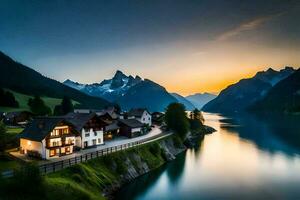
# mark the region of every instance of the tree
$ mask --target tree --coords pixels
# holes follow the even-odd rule
[[[74,107],[72,103],[71,99],[65,96],[62,101],[60,105],[56,105],[54,109],[54,115],[64,115],[66,114],[74,111]]]
[[[169,129],[173,130],[182,140],[184,140],[188,131],[189,131],[189,125],[188,118],[187,118],[184,105],[183,105],[179,103],[170,103],[166,110],[165,117],[165,121]]]
[[[2,122],[4,121],[0,121],[0,151],[3,152],[5,150],[7,141],[6,131],[6,127],[4,123]]]
[[[66,113],[72,112],[74,111],[74,107],[71,100],[70,99],[70,98],[65,96],[63,99],[61,104],[62,108],[63,114],[68,114]]]
[[[19,107],[19,103],[16,100],[13,94],[14,93],[12,93],[8,91],[4,91],[1,87],[0,89],[0,106],[8,107],[12,107],[16,108]]]
[[[204,120],[203,116],[201,112],[201,111],[196,108],[197,109],[195,109],[190,113],[190,117],[189,121],[191,130],[198,130],[202,128]]]
[[[46,106],[44,102],[39,96],[36,96],[32,99],[31,97],[28,101],[28,105],[30,108],[33,114],[38,115],[42,116],[51,114],[51,109],[47,106]]]
[[[121,112],[121,108],[119,104],[115,104],[114,107],[115,110],[117,114],[120,114]]]
[[[190,119],[197,120],[201,121],[202,124],[204,122],[204,118],[201,112],[201,111],[196,108],[196,109],[193,110],[190,114]]]

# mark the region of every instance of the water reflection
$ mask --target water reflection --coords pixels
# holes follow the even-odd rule
[[[296,125],[291,124],[292,122],[286,119],[278,119],[272,120],[266,117],[261,118],[249,115],[241,116],[225,116],[205,113],[206,123],[218,130],[214,134],[205,136],[199,148],[189,150],[173,162],[158,170],[133,182],[126,187],[117,195],[117,199],[150,199],[264,199],[300,199],[300,191],[298,187],[300,183],[300,162],[299,151],[296,147],[297,142],[291,143],[285,136],[291,137],[295,136]]]

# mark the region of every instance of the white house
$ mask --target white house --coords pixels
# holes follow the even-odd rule
[[[94,113],[70,113],[63,117],[72,123],[80,134],[80,135],[76,137],[76,141],[75,142],[76,146],[83,148],[86,148],[98,145],[104,144],[103,135],[104,127],[102,122],[100,118]]]
[[[128,112],[127,117],[129,119],[135,119],[144,124],[151,126],[152,124],[152,117],[150,113],[149,113],[147,109],[144,109],[141,108],[137,109],[132,109]]]

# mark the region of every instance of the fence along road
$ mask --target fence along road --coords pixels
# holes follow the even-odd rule
[[[159,134],[148,138],[142,139],[138,141],[133,142],[129,142],[125,144],[113,146],[114,147],[109,147],[104,149],[98,150],[84,154],[71,158],[55,162],[48,163],[40,165],[39,167],[41,174],[45,175],[46,174],[58,171],[71,166],[96,158],[115,152],[124,150],[141,145],[165,138],[173,134],[172,132],[163,132]],[[2,172],[2,177],[6,178],[13,177],[14,175],[14,171],[12,170],[7,170],[9,171]]]

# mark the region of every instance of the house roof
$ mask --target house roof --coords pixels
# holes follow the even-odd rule
[[[106,126],[105,127],[105,131],[111,131],[119,129],[121,127],[119,127],[117,122],[114,122]]]
[[[64,118],[68,121],[72,123],[77,131],[80,132],[81,130],[87,122],[95,116],[96,116],[96,113],[69,113],[62,118]]]
[[[127,127],[134,128],[142,127],[145,125],[139,121],[135,119],[120,119],[119,122],[124,125],[129,126]]]
[[[29,139],[35,141],[42,141],[59,123],[64,122],[67,124],[70,124],[70,122],[67,122],[64,118],[60,117],[37,117],[39,118],[35,118],[32,122],[28,124],[24,130],[22,131],[18,137],[21,138]]]
[[[143,108],[140,108],[136,109],[132,109],[128,112],[128,116],[141,117],[143,115],[144,111],[147,111],[149,113],[147,110],[148,109]]]
[[[117,119],[118,118],[118,114],[116,113],[115,113],[114,109],[110,108],[106,109],[101,111],[102,112],[98,112],[96,113],[100,116],[105,116],[103,115],[107,114],[113,119]]]

